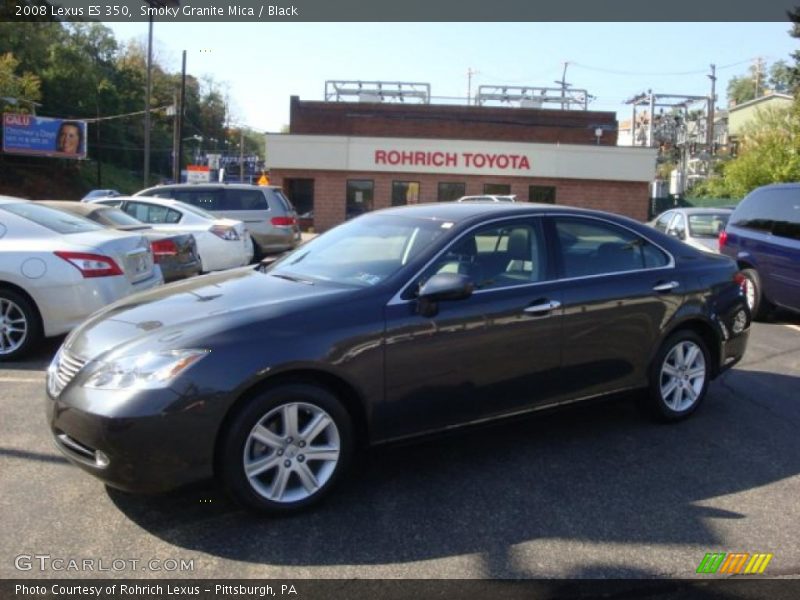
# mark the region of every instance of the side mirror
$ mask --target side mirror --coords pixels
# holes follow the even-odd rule
[[[445,301],[462,300],[470,297],[474,289],[474,285],[468,276],[456,273],[439,273],[430,278],[426,283],[422,285],[418,293],[418,306],[420,314],[427,317],[431,317],[438,313],[438,302]]]
[[[668,234],[681,240],[685,240],[685,233],[683,230],[671,229],[668,232]]]

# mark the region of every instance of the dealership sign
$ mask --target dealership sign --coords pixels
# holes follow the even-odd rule
[[[461,166],[466,169],[474,168],[479,169],[485,168],[526,172],[531,170],[530,161],[526,155],[471,152],[454,152],[381,149],[376,149],[374,155],[374,165],[386,165],[449,167],[457,168]]]
[[[14,113],[3,113],[3,153],[15,154],[80,159],[86,158],[87,125],[85,121],[70,120],[35,116],[31,115]]]
[[[610,146],[473,140],[280,134],[267,134],[267,168],[308,171],[336,171],[362,174],[385,173],[427,174],[449,176],[488,176],[649,182],[655,174],[656,149]]]

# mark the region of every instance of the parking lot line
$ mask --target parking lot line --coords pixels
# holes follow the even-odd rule
[[[0,377],[0,382],[19,383],[40,383],[44,381],[44,377],[24,377],[7,376],[3,377]]]

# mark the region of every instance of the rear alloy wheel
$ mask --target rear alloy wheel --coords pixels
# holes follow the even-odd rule
[[[233,419],[221,447],[220,475],[234,499],[245,506],[266,512],[285,513],[300,509],[317,502],[325,496],[347,467],[352,449],[352,430],[349,415],[334,396],[326,390],[314,386],[299,384],[289,384],[272,389],[249,403]]]
[[[695,333],[689,330],[676,332],[666,340],[656,357],[651,368],[649,397],[651,413],[661,421],[676,421],[687,417],[695,411],[705,396],[711,375],[711,364],[709,352],[704,341]]]
[[[38,314],[29,301],[22,295],[12,290],[0,289],[0,361],[14,360],[21,356],[37,343],[41,337],[41,324]]]

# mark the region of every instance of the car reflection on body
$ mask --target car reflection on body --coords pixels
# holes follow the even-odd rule
[[[386,209],[364,215],[327,232],[267,267],[240,269],[175,284],[108,307],[70,335],[52,362],[48,376],[48,419],[57,444],[70,460],[113,486],[135,491],[162,491],[216,474],[237,502],[267,512],[290,512],[321,499],[344,473],[356,448],[556,406],[624,390],[642,389],[641,399],[658,420],[677,421],[695,412],[705,395],[710,380],[742,358],[749,333],[749,316],[735,263],[726,257],[707,254],[627,218],[593,211],[522,203],[448,203]]]

